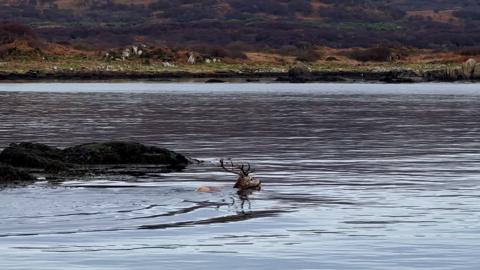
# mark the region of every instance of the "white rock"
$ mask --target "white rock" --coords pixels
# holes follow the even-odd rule
[[[130,57],[131,56],[131,52],[129,48],[126,48],[122,53],[122,58],[125,59]]]
[[[462,65],[463,76],[468,79],[472,78],[476,64],[477,64],[476,60],[472,59],[469,59],[464,63]]]
[[[196,60],[194,55],[192,54],[191,53],[187,61],[188,64],[192,64],[192,65],[196,63]]]

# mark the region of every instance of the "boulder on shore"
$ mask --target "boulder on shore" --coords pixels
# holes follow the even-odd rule
[[[446,80],[451,81],[455,81],[460,80],[464,77],[462,68],[458,67],[450,67],[446,69],[446,75],[445,73]]]
[[[308,66],[301,62],[298,62],[296,65],[291,68],[288,72],[289,81],[293,83],[300,83],[307,82],[312,80],[312,74]]]
[[[472,79],[474,73],[475,67],[477,64],[476,60],[472,59],[468,59],[467,61],[462,64],[462,74],[465,79]]]
[[[475,66],[473,74],[473,77],[471,78],[478,80],[480,80],[480,63],[477,63]]]

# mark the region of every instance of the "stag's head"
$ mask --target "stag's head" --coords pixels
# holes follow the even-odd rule
[[[255,171],[249,163],[245,163],[237,164],[230,160],[226,161],[222,158],[220,161],[220,166],[226,171],[238,175],[237,180],[233,188],[237,188],[241,190],[252,189],[259,189],[262,183],[252,175]]]

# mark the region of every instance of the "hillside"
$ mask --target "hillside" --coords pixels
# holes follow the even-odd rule
[[[433,0],[427,1],[405,0],[373,0],[369,1],[347,0],[148,0],[137,1],[118,0],[0,0],[0,17],[6,20],[13,20],[32,26],[38,35],[51,42],[98,48],[118,47],[140,42],[144,43],[186,45],[202,44],[226,46],[243,50],[288,50],[294,48],[313,46],[324,46],[336,48],[357,47],[371,47],[379,44],[437,49],[454,49],[480,44],[480,2],[473,0]]]

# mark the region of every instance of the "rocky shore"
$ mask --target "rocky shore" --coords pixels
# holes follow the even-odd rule
[[[369,71],[313,71],[306,65],[299,63],[291,68],[286,72],[252,71],[248,72],[229,71],[215,72],[187,72],[183,71],[175,72],[144,72],[94,71],[70,72],[64,71],[46,72],[36,71],[32,71],[24,73],[8,72],[0,72],[0,81],[101,81],[124,80],[169,81],[175,82],[184,81],[190,81],[210,83],[235,82],[284,82],[297,83],[320,82],[371,82],[394,83],[436,82],[473,81],[480,81],[480,64],[473,59],[470,59],[461,65],[438,69],[429,70],[395,69],[389,69],[380,68]]]
[[[11,144],[0,153],[0,187],[31,184],[39,179],[43,179],[60,181],[65,179],[87,175],[113,174],[122,175],[139,175],[147,173],[163,173],[182,170],[192,162],[189,158],[175,152],[162,148],[131,142],[114,142],[90,143],[61,149],[43,144],[24,142]]]

